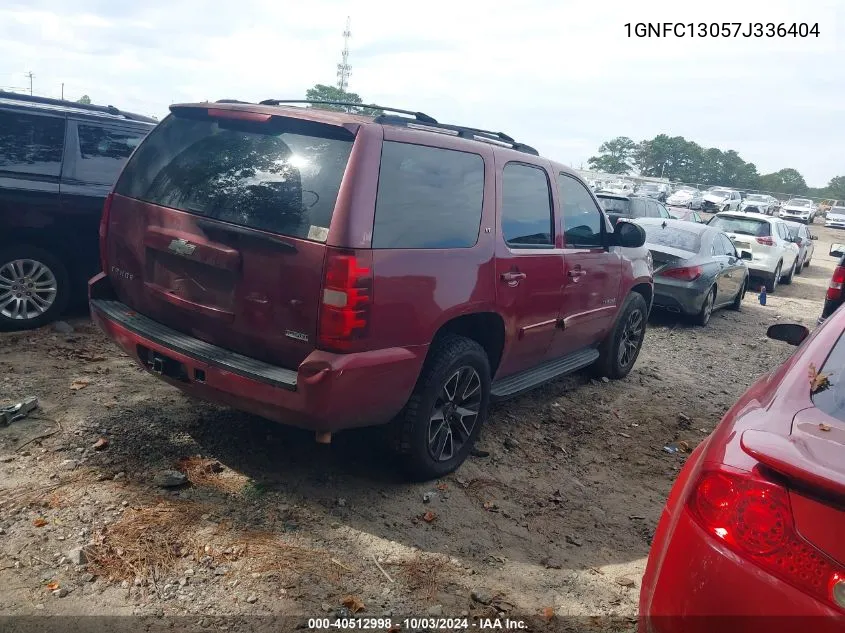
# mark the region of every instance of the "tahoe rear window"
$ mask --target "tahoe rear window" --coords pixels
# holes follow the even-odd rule
[[[470,153],[395,142],[387,141],[383,143],[372,245],[376,248],[466,248],[475,245],[478,238],[483,199],[484,175],[484,162],[480,155]]]
[[[717,215],[712,218],[708,224],[713,227],[723,232],[760,237],[771,236],[771,228],[769,223],[763,220],[758,220],[749,218],[727,217]]]
[[[819,371],[828,378],[828,386],[818,390],[811,395],[812,403],[820,410],[837,419],[845,421],[845,336],[841,335],[836,343]]]
[[[121,195],[223,221],[290,236],[325,241],[342,179],[352,147],[353,135],[345,129],[313,122],[275,117],[267,122],[256,122],[170,115],[146,139],[130,159],[114,190]]]

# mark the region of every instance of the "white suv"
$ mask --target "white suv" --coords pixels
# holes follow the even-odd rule
[[[812,223],[816,212],[812,200],[804,198],[793,198],[783,204],[779,213],[780,217],[785,219],[796,220],[808,224]]]
[[[739,213],[723,212],[711,218],[709,225],[719,229],[728,235],[738,251],[750,251],[753,259],[745,260],[751,276],[758,277],[764,280],[767,292],[773,293],[780,282],[787,284],[791,283],[794,276],[800,249],[794,242],[787,224],[784,220],[757,213]]]

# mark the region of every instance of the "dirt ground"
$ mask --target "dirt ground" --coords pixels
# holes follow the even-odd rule
[[[693,327],[669,314],[654,313],[639,361],[627,379],[606,383],[578,373],[493,409],[479,446],[490,455],[471,458],[458,472],[438,482],[413,486],[399,480],[372,431],[341,434],[330,447],[315,445],[313,436],[224,408],[191,400],[143,371],[106,340],[86,318],[69,319],[74,332],[60,333],[52,327],[25,333],[0,334],[0,404],[35,395],[42,408],[0,432],[0,615],[43,614],[171,615],[286,614],[321,616],[358,611],[359,616],[541,614],[635,617],[641,576],[663,501],[687,454],[665,452],[664,445],[698,445],[749,384],[787,358],[793,348],[765,338],[767,325],[791,320],[814,326],[835,261],[827,253],[836,233],[815,225],[818,239],[812,265],[761,305],[750,291],[739,313],[719,310],[706,328]],[[185,472],[190,483],[172,490],[158,485],[165,470]]]

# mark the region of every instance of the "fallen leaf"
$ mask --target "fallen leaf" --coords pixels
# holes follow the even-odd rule
[[[486,510],[493,512],[497,512],[498,511],[498,507],[496,503],[492,501],[485,501],[483,504],[483,508]]]
[[[430,523],[434,521],[437,517],[436,513],[435,513],[431,511],[428,511],[422,515],[422,518],[425,522]]]
[[[365,605],[361,600],[356,597],[350,595],[345,597],[341,603],[346,607],[353,613],[357,613],[365,609]]]
[[[827,375],[819,372],[813,363],[810,363],[808,371],[808,376],[810,383],[810,389],[812,394],[816,393],[830,387],[830,383]]]
[[[46,587],[48,590],[53,591],[59,589],[60,585],[58,582],[54,581],[47,583]]]
[[[38,528],[43,527],[48,524],[47,520],[41,517],[37,517],[33,522],[33,525]]]
[[[828,432],[831,430],[831,426],[828,425],[820,422],[819,426],[819,430],[826,432]]]
[[[83,379],[79,379],[81,380],[76,380],[71,383],[70,389],[76,391],[80,390],[84,388],[90,384],[90,381]]]
[[[548,621],[549,620],[550,620],[555,616],[555,612],[553,607],[545,607],[542,612],[543,617]]]
[[[109,446],[109,440],[104,437],[100,437],[93,445],[93,450],[102,450]]]
[[[687,453],[691,452],[691,449],[689,445],[686,441],[681,441],[677,444],[681,451]]]
[[[442,491],[440,492],[448,490],[448,484],[444,482],[441,482],[436,485],[437,490]]]

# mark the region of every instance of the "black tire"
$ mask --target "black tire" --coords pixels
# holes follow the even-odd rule
[[[714,285],[709,292],[705,300],[699,313],[693,316],[692,320],[695,324],[703,327],[708,324],[714,310],[716,295],[716,288]]]
[[[805,269],[806,268],[810,266],[811,259],[809,259],[805,261],[803,265]]]
[[[402,467],[410,478],[417,481],[425,481],[441,477],[457,469],[464,461],[474,446],[486,418],[489,403],[491,381],[489,360],[483,348],[476,341],[463,337],[450,334],[437,339],[430,351],[414,390],[406,406],[393,423],[394,439],[394,449],[400,458]],[[453,418],[444,420],[440,427],[443,431],[435,434],[434,439],[444,440],[438,459],[431,451],[437,452],[437,447],[430,446],[430,427],[435,421],[433,417],[438,402],[444,402],[440,409],[448,419],[453,413],[460,415],[455,408],[443,411],[448,408],[443,396],[448,394],[448,385],[455,375],[467,369],[473,370],[478,380],[477,412],[474,424],[458,447],[456,441],[466,428]],[[458,398],[461,376],[453,389],[454,399]],[[443,459],[447,445],[451,446],[451,457]],[[472,382],[463,388],[464,396]]]
[[[795,271],[794,269],[794,274],[800,275],[802,272],[805,266],[803,260],[800,264],[796,264]]]
[[[730,306],[731,309],[735,311],[740,311],[742,303],[746,293],[748,284],[748,277],[746,277],[741,286],[733,302]]]
[[[620,311],[614,327],[599,347],[599,357],[592,367],[593,374],[614,379],[624,378],[631,370],[635,363],[642,346],[646,332],[648,316],[648,306],[643,296],[633,291],[626,299]],[[639,319],[640,326],[638,335],[632,339],[633,332],[626,332],[632,323],[632,319]],[[624,343],[628,348],[628,356],[623,362],[622,347]],[[633,342],[633,347],[625,342]]]
[[[780,281],[781,263],[779,263],[773,275],[765,281],[765,287],[768,294],[774,294]]]
[[[27,245],[16,245],[0,248],[0,331],[24,330],[38,328],[56,319],[66,308],[70,293],[70,283],[67,268],[61,260],[49,252],[38,247]],[[25,275],[33,271],[34,262],[41,265],[47,272],[28,282],[33,284],[41,279],[43,284],[46,275],[51,275],[54,283],[50,282],[51,292],[33,293],[29,296],[41,297],[42,301],[50,301],[43,312],[38,313],[30,307],[31,318],[12,317],[13,305],[5,305],[3,299],[11,299],[12,284],[11,278],[13,262],[26,261],[23,271]],[[29,299],[29,305],[34,306],[33,300]]]
[[[787,275],[781,278],[781,284],[788,285],[792,283],[796,271],[797,257],[795,262],[794,260],[792,266]]]

